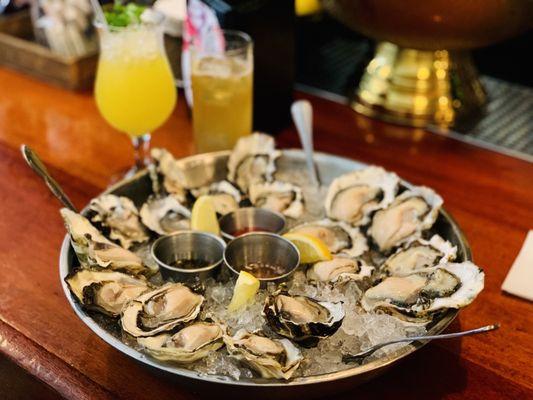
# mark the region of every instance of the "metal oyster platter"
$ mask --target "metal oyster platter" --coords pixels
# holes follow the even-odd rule
[[[140,362],[175,376],[181,385],[190,385],[199,390],[213,391],[222,389],[242,395],[246,391],[247,395],[258,395],[287,397],[300,393],[313,397],[346,389],[361,383],[375,376],[425,344],[421,342],[416,342],[361,365],[339,365],[339,371],[305,376],[298,376],[288,380],[267,379],[256,377],[242,377],[237,380],[227,376],[201,373],[175,364],[158,360],[125,343],[121,338],[120,328],[108,318],[95,314],[84,309],[70,291],[64,279],[80,265],[70,241],[70,236],[66,235],[61,248],[59,264],[61,280],[66,297],[77,315],[90,329],[106,342],[115,348]],[[178,161],[182,170],[186,171],[187,187],[198,187],[226,178],[229,150],[186,157]],[[459,227],[450,215],[441,208],[436,221],[431,230],[457,247],[456,263],[471,260],[470,248]],[[139,207],[143,204],[152,193],[152,183],[148,171],[142,171],[136,175],[120,182],[107,189],[105,193],[128,197]],[[337,176],[366,167],[366,164],[349,159],[322,153],[315,153],[315,160],[323,185],[328,186]],[[297,174],[305,185],[305,156],[300,150],[283,150],[277,162],[279,172]],[[436,317],[427,328],[427,335],[440,333],[449,325],[458,313],[457,309],[448,309]],[[412,186],[407,182],[401,181],[402,186],[408,188]]]

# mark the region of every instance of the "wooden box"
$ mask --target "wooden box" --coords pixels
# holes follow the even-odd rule
[[[68,57],[53,52],[49,49],[35,42],[30,15],[26,10],[20,12],[0,17],[0,64],[35,77],[41,80],[69,89],[85,89],[91,87],[95,76],[97,57],[97,50],[82,57]]]

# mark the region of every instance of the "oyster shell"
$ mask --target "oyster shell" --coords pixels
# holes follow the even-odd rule
[[[328,219],[324,219],[318,221],[310,222],[299,225],[290,230],[291,233],[304,233],[321,239],[332,253],[342,253],[354,257],[358,257],[368,250],[368,246],[366,238],[357,227],[353,227],[343,222],[335,222]]]
[[[153,148],[151,151],[151,155],[156,165],[156,170],[163,178],[163,186],[167,194],[173,194],[176,199],[181,203],[186,203],[186,196],[187,192],[183,185],[184,180],[184,173],[178,164],[178,162],[171,153],[164,149],[158,148]],[[160,193],[160,190],[154,190],[155,193]]]
[[[270,339],[260,332],[250,333],[245,330],[241,329],[233,337],[229,336],[224,337],[228,352],[234,358],[248,365],[255,370],[264,378],[290,379],[301,363],[303,357],[299,349],[287,339]]]
[[[249,186],[254,183],[258,183],[272,180],[276,169],[275,162],[277,158],[281,155],[281,151],[275,150],[275,143],[272,137],[263,133],[254,133],[240,139],[235,146],[228,160],[228,180],[236,184],[243,192],[247,193]]]
[[[137,340],[147,353],[160,360],[165,361],[171,361],[182,364],[191,363],[207,356],[210,352],[215,351],[224,345],[223,337],[225,333],[224,328],[216,323],[202,322],[196,322],[183,328],[175,334],[162,334],[150,337],[139,337]]]
[[[363,260],[355,258],[336,256],[332,260],[317,262],[306,271],[307,279],[312,282],[327,282],[331,283],[351,281],[360,281],[371,276],[372,272],[374,271],[374,267],[366,264]]]
[[[144,277],[136,278],[123,273],[111,271],[97,271],[82,269],[66,276],[65,280],[70,290],[82,305],[86,308],[98,311],[113,317],[118,317],[125,303],[147,291],[150,287]]]
[[[178,199],[173,195],[169,195],[164,197],[151,197],[145,202],[141,208],[140,214],[142,222],[146,226],[152,231],[162,235],[173,233],[177,231],[189,229],[189,225],[190,211],[180,203]]]
[[[365,292],[361,301],[362,306],[366,311],[383,312],[390,314],[404,321],[415,323],[429,323],[435,312],[450,308],[458,309],[466,306],[471,303],[484,287],[484,272],[471,262],[467,261],[462,263],[449,263],[425,269],[400,277],[389,277]]]
[[[402,193],[385,209],[377,211],[374,215],[368,233],[373,240],[378,246],[381,251],[386,252],[397,246],[415,239],[419,238],[424,230],[431,228],[438,216],[439,210],[443,203],[443,199],[431,189],[426,187],[415,187]]]
[[[388,275],[395,276],[400,276],[407,275],[415,271],[431,267],[454,260],[456,256],[457,248],[450,243],[437,235],[433,235],[429,241],[419,239],[400,249],[386,260],[382,265],[380,269]]]
[[[240,191],[229,182],[224,180],[224,181],[215,182],[208,186],[191,190],[192,195],[197,198],[203,195],[209,195],[212,199],[215,207],[215,211],[219,214],[224,215],[236,210],[238,208],[242,198]]]
[[[268,322],[271,329],[280,335],[291,339],[297,342],[304,347],[312,347],[316,345],[319,339],[327,337],[335,333],[341,325],[345,315],[341,302],[337,303],[318,301],[305,296],[292,296],[283,290],[266,297],[263,314]]]
[[[149,238],[145,228],[140,221],[138,211],[134,204],[129,198],[110,194],[102,195],[92,200],[89,206],[90,212],[94,213],[90,218],[91,222],[109,229],[109,238],[119,242],[123,248],[130,248],[133,244],[146,242]]]
[[[367,224],[370,220],[370,215],[374,210],[385,208],[393,201],[398,188],[399,179],[397,174],[385,171],[382,167],[371,166],[364,169],[351,172],[340,176],[333,180],[328,190],[325,201],[325,206],[326,214],[330,219],[343,221],[356,226]]]
[[[159,333],[169,331],[181,325],[194,320],[200,312],[204,297],[191,291],[188,287],[180,283],[167,284],[155,290],[145,293],[126,304],[122,311],[121,320],[121,324],[124,331],[135,337],[142,337],[153,336]]]
[[[147,273],[152,273],[150,269],[143,265],[142,261],[137,255],[126,249],[110,241],[100,232],[83,216],[63,207],[60,211],[71,238],[71,243],[76,253],[81,265],[85,268],[90,268],[117,270],[124,271],[132,274]]]
[[[254,206],[281,213],[286,216],[297,219],[302,216],[304,209],[304,202],[301,188],[288,182],[273,181],[273,182],[256,183],[249,185],[249,192],[250,200]]]

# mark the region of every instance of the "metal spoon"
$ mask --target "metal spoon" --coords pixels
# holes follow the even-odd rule
[[[320,180],[317,168],[313,160],[313,144],[312,127],[313,111],[310,102],[306,100],[298,100],[293,103],[291,107],[291,114],[299,136],[305,154],[308,171],[312,181],[312,184],[316,186],[320,186]]]
[[[393,340],[375,345],[367,349],[355,354],[343,354],[342,359],[343,363],[359,362],[363,359],[369,356],[377,350],[383,347],[393,344],[403,342],[411,342],[421,340],[427,340],[446,339],[459,337],[477,334],[487,332],[498,329],[500,325],[498,322],[497,324],[489,325],[475,329],[453,333],[428,336],[422,336],[402,338]]]
[[[34,151],[27,145],[23,144],[21,147],[21,151],[23,156],[25,160],[32,170],[40,176],[45,182],[48,187],[51,191],[60,201],[64,206],[70,209],[75,212],[77,212],[75,207],[59,185],[51,176],[43,163]]]

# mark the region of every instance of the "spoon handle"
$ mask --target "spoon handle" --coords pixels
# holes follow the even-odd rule
[[[23,144],[21,147],[21,151],[23,156],[25,160],[32,170],[40,176],[45,182],[48,187],[51,191],[60,201],[64,206],[75,212],[77,212],[75,207],[56,181],[52,178],[48,171],[43,163],[34,151],[28,146]]]
[[[313,111],[310,102],[306,100],[298,100],[293,103],[291,107],[291,114],[299,136],[305,154],[308,171],[313,185],[318,186],[320,185],[320,181],[316,167],[313,158],[313,140],[312,131]]]
[[[375,345],[356,354],[345,354],[342,358],[344,363],[356,362],[360,361],[364,358],[367,357],[379,349],[392,344],[404,342],[412,342],[420,340],[428,340],[447,339],[471,335],[487,332],[498,329],[500,326],[498,322],[497,324],[489,325],[474,329],[465,331],[445,334],[422,336],[408,337],[389,341]]]
[[[421,336],[410,337],[393,340],[386,343],[376,345],[375,347],[379,348],[387,345],[402,342],[414,341],[423,340],[429,340],[446,339],[467,336],[486,332],[494,330],[499,328],[500,324],[493,324],[470,330],[452,333],[435,335]]]

